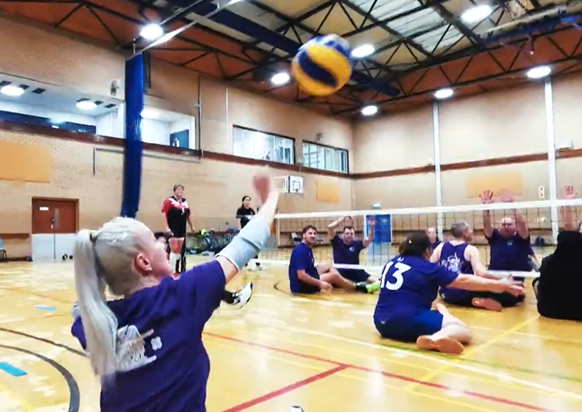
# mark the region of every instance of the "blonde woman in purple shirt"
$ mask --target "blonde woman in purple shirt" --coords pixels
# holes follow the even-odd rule
[[[252,182],[262,204],[260,213],[211,261],[194,267],[175,280],[163,244],[157,242],[151,230],[139,221],[127,218],[117,218],[107,223],[98,231],[82,230],[77,237],[75,247],[75,278],[79,315],[74,322],[71,331],[88,353],[93,371],[102,381],[100,404],[102,412],[138,411],[143,412],[205,412],[206,386],[210,369],[210,361],[202,342],[202,332],[206,323],[221,301],[225,286],[267,243],[279,196],[268,176],[258,174]],[[120,299],[107,302],[104,298],[105,286]]]

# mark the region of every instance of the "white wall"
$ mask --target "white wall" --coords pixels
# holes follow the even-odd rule
[[[142,119],[141,126],[141,133],[143,142],[158,144],[168,146],[169,144],[171,125],[170,123],[155,120],[147,119]]]
[[[98,117],[96,119],[96,132],[98,135],[111,137],[124,138],[124,105],[120,104],[118,109],[114,111]]]

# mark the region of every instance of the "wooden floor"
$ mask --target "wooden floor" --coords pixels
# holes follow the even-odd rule
[[[288,412],[291,406],[299,404],[306,412],[467,411],[472,410],[484,412],[533,411],[582,412],[582,325],[539,318],[531,295],[523,306],[499,313],[453,308],[453,312],[474,327],[475,342],[463,356],[456,358],[418,352],[413,347],[378,338],[371,319],[376,296],[337,293],[309,298],[289,296],[284,266],[262,272],[244,272],[236,284],[252,280],[257,283],[256,292],[248,306],[241,310],[222,306],[207,326],[204,338],[212,363],[207,405],[209,412],[243,411]],[[47,264],[13,263],[0,266],[0,411],[98,411],[98,386],[76,340],[69,333],[74,292],[71,261]],[[18,377],[18,369],[27,374]]]

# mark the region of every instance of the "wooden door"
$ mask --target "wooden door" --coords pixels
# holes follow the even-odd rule
[[[77,214],[78,200],[72,199],[57,199],[40,198],[32,200],[32,234],[68,234],[77,232]]]

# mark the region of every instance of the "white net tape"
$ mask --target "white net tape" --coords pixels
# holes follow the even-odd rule
[[[333,253],[327,226],[342,217],[351,217],[351,224],[354,228],[357,240],[365,238],[371,229],[369,222],[371,217],[375,221],[374,238],[371,244],[360,253],[360,265],[348,265],[334,262],[334,266],[339,269],[363,269],[374,275],[379,275],[386,262],[398,253],[398,245],[412,232],[423,232],[430,228],[435,228],[441,241],[451,239],[449,231],[452,224],[459,221],[466,221],[474,231],[474,239],[472,243],[480,252],[482,263],[488,265],[490,249],[484,234],[485,215],[489,214],[493,228],[498,226],[502,218],[521,216],[526,222],[531,240],[532,254],[532,263],[539,264],[543,258],[554,251],[557,235],[562,230],[570,228],[582,218],[582,199],[564,200],[482,204],[420,208],[323,212],[277,215],[269,248],[261,253],[257,262],[267,265],[288,265],[292,249],[301,239],[301,233],[304,226],[313,225],[318,229],[318,237],[313,252],[316,263],[333,262]],[[538,273],[532,269],[532,272],[520,272],[490,271],[492,275],[502,277],[510,274],[517,277],[537,277]],[[342,222],[334,231],[340,236],[344,226]]]

